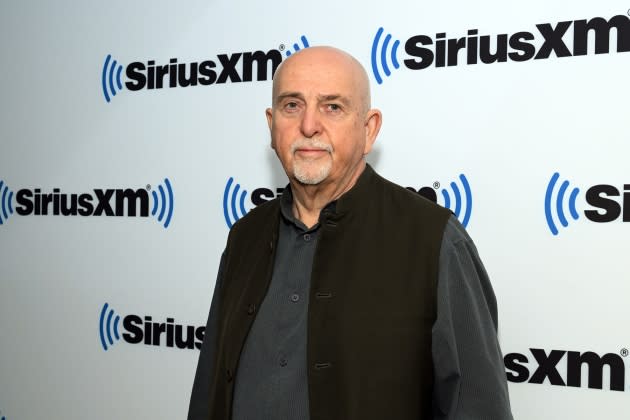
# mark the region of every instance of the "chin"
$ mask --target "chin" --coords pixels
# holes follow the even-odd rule
[[[293,172],[293,176],[296,180],[302,184],[307,185],[317,185],[321,183],[327,179],[331,171],[331,165],[326,164],[313,167],[315,165],[294,164]]]

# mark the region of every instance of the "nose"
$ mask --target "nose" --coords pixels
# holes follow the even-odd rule
[[[321,116],[317,107],[316,106],[306,107],[306,111],[302,114],[302,118],[300,128],[303,135],[307,138],[311,138],[321,134],[322,131]]]

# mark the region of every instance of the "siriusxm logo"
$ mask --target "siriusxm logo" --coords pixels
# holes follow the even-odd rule
[[[623,184],[623,198],[619,201],[611,197],[620,197],[621,193],[619,189],[611,185],[605,184],[600,184],[589,187],[585,196],[586,203],[595,208],[583,211],[585,217],[589,220],[596,223],[606,223],[618,220],[621,216],[622,222],[630,222],[630,184]],[[551,177],[545,193],[544,206],[546,221],[552,235],[558,235],[559,231],[556,221],[563,227],[570,225],[564,208],[568,208],[568,213],[573,220],[578,220],[580,216],[577,210],[576,203],[581,190],[576,187],[570,188],[570,182],[566,180],[561,183],[556,192],[560,174],[556,172]]]
[[[129,91],[134,91],[195,86],[206,86],[216,84],[259,81],[270,80],[283,59],[281,51],[285,51],[287,57],[293,53],[283,45],[277,49],[271,49],[266,52],[259,50],[251,52],[242,52],[227,54],[218,54],[215,59],[210,59],[197,62],[182,63],[176,58],[171,58],[168,63],[158,64],[155,60],[141,61],[136,61],[124,66],[110,55],[106,55],[101,74],[101,85],[105,100],[109,103],[125,86]],[[301,36],[302,48],[307,48],[309,44],[306,36]],[[293,43],[293,52],[297,52],[301,49],[298,43]],[[123,69],[126,80],[123,82]]]
[[[294,43],[293,46],[293,53],[297,52],[298,51],[303,48],[308,48],[309,44],[307,39],[303,34],[300,39],[302,42],[302,47],[300,47],[298,43]],[[286,48],[285,55],[288,57],[292,54],[291,50],[287,49]],[[281,44],[280,48],[281,52],[284,48],[285,47]]]
[[[630,19],[623,15],[618,15],[607,20],[601,17],[571,21],[536,24],[536,32],[522,31],[511,34],[479,35],[479,29],[469,29],[467,35],[457,38],[448,38],[445,32],[438,33],[433,37],[426,35],[416,35],[409,38],[405,43],[404,49],[408,57],[401,62],[410,70],[422,70],[433,66],[437,68],[456,66],[463,64],[472,65],[480,63],[489,64],[509,61],[518,62],[551,58],[552,52],[557,57],[583,56],[593,52],[597,54],[606,54],[610,52],[611,34],[616,34],[616,52],[630,52]],[[392,35],[388,33],[383,39],[384,29],[380,27],[373,39],[371,49],[371,65],[374,76],[379,85],[384,81],[381,72],[388,78],[391,74],[390,63],[394,70],[400,68],[400,61],[398,55],[400,40],[393,40]],[[573,33],[572,43],[568,43],[564,38],[567,33]]]
[[[13,200],[13,192],[4,183],[4,181],[0,180],[0,226],[7,220],[9,216],[13,214],[13,208],[12,204]]]
[[[416,190],[414,187],[408,187],[409,190],[417,193],[434,202],[442,205],[454,213],[464,227],[467,227],[471,217],[473,204],[472,193],[468,180],[464,174],[459,175],[460,184],[452,181],[446,188],[442,188],[440,183],[436,181],[432,187],[422,187]],[[236,183],[234,178],[230,177],[227,181],[223,196],[223,211],[225,220],[228,228],[232,227],[234,223],[247,214],[249,210],[246,205],[248,194],[247,190],[243,189],[240,184]],[[276,188],[275,192],[268,188],[257,188],[251,193],[249,202],[255,207],[282,194],[283,188]],[[439,198],[436,189],[440,193]]]
[[[441,190],[443,200],[440,204],[453,212],[463,226],[467,227],[471,217],[473,201],[472,197],[472,193],[469,182],[464,174],[459,174],[459,180],[461,183],[461,189],[455,181],[449,184],[450,188],[440,188],[440,182],[435,182],[432,189],[426,187],[420,188],[417,192],[434,202],[438,202],[437,197],[434,198],[434,191],[435,190]]]
[[[105,352],[122,339],[129,344],[142,344],[154,346],[163,346],[181,349],[200,349],[203,341],[205,326],[198,327],[187,325],[176,324],[174,318],[167,317],[165,322],[154,322],[152,316],[142,316],[130,314],[122,318],[122,335],[120,330],[121,326],[121,317],[106,302],[100,311],[99,322],[99,332],[100,344]]]
[[[227,182],[224,190],[223,201],[223,211],[225,220],[228,228],[232,227],[234,223],[244,216],[249,212],[245,205],[248,194],[247,190],[241,188],[241,184],[235,183],[234,178],[230,177]],[[276,188],[275,192],[267,188],[257,188],[250,194],[250,202],[254,207],[281,195],[284,188]]]
[[[18,190],[15,196],[15,204],[13,191],[0,180],[0,225],[2,225],[15,213],[22,216],[45,216],[49,215],[60,216],[107,216],[148,217],[149,213],[165,228],[169,227],[173,215],[174,203],[174,194],[169,178],[164,178],[164,185],[159,185],[157,191],[147,184],[146,188],[134,189],[94,189],[90,192],[82,193],[63,193],[60,188],[53,188],[52,192],[45,193],[39,188]]]
[[[577,387],[586,387],[600,390],[604,389],[604,366],[607,366],[609,371],[607,388],[613,391],[625,391],[625,366],[622,356],[612,353],[608,353],[602,356],[592,351],[585,352],[558,350],[545,351],[544,349],[530,348],[531,357],[520,353],[510,353],[505,355],[504,362],[508,381],[518,383],[543,384],[547,379],[551,385]],[[624,348],[620,351],[623,357],[628,356],[628,350]],[[564,369],[559,370],[558,365],[562,362]]]

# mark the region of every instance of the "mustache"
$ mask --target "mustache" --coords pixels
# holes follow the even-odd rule
[[[332,150],[332,146],[324,142],[320,141],[316,139],[308,139],[302,138],[295,141],[291,146],[291,154],[295,153],[298,149],[303,148],[311,148],[324,150],[331,154]]]

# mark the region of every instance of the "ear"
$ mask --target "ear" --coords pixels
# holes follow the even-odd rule
[[[379,109],[372,109],[367,112],[365,126],[365,134],[366,136],[365,140],[364,155],[369,154],[372,149],[374,143],[380,130],[382,122],[382,115]]]
[[[268,108],[265,110],[265,114],[270,132],[272,131],[273,117],[273,112],[272,108]],[[275,149],[273,140],[273,136],[271,136],[271,147]]]

